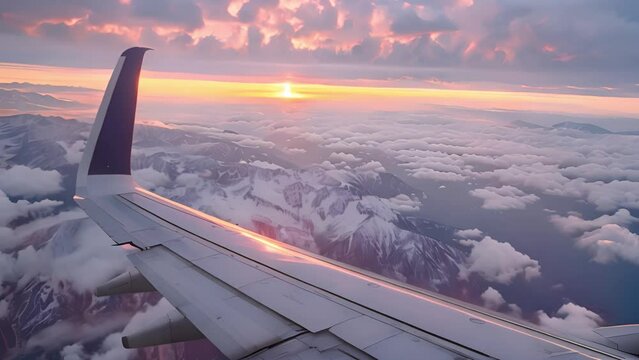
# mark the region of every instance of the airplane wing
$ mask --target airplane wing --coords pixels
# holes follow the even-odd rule
[[[124,347],[138,347],[206,337],[229,359],[596,359],[628,359],[637,357],[621,350],[638,353],[637,328],[601,330],[601,344],[578,341],[568,337],[549,333],[529,324],[520,323],[497,314],[370,273],[279,242],[154,194],[139,187],[131,177],[130,164],[139,75],[145,48],[130,48],[119,59],[104,95],[78,171],[76,201],[97,224],[118,244],[129,244],[139,249],[128,256],[135,269],[119,276],[97,289],[98,296],[129,292],[158,291],[177,309],[146,328],[123,337]]]

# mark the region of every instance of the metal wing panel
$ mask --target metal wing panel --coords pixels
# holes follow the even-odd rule
[[[338,324],[319,318],[310,321],[312,315],[308,315],[308,306],[296,307],[290,299],[274,296],[267,292],[291,281],[307,291],[318,289],[340,305],[358,311],[363,305],[367,316],[396,323],[400,328],[408,326],[417,335],[440,346],[463,351],[474,350],[476,356],[486,355],[498,358],[510,358],[516,352],[518,359],[537,359],[568,351],[576,352],[585,357],[596,356],[610,356],[609,351],[605,352],[554,336],[527,326],[522,326],[450,300],[444,300],[360,271],[355,271],[343,265],[338,265],[327,259],[321,259],[240,228],[234,225],[146,192],[138,192],[121,196],[154,216],[168,221],[172,224],[242,258],[252,261],[268,269],[278,279],[268,279],[262,287],[257,282],[239,290],[310,330],[317,331]],[[262,291],[250,292],[253,287]],[[349,319],[337,317],[336,321]],[[308,317],[304,323],[302,316]],[[283,306],[288,302],[291,306]]]
[[[193,261],[194,264],[210,274],[214,274],[218,279],[235,288],[240,288],[244,286],[271,278],[272,275],[256,269],[222,254],[211,256]]]
[[[302,326],[312,332],[316,332],[327,329],[335,325],[360,315],[360,314],[332,301],[327,299],[316,293],[312,293],[279,279],[271,277],[242,287],[241,291],[257,301],[272,309],[278,313],[294,321]]]
[[[427,353],[427,359],[432,360],[458,360],[462,358],[459,355],[448,351],[413,335],[402,332],[389,338],[383,340],[375,344],[365,348],[364,351],[375,358],[380,359],[394,359],[400,352],[402,360],[424,360]]]
[[[124,202],[119,196],[109,195],[98,196],[89,199],[76,197],[76,200],[83,210],[104,229],[107,234],[118,244],[131,243],[141,248],[145,248],[160,244],[169,240],[179,238],[181,235],[172,230],[162,226],[146,216],[131,208],[128,202]]]
[[[129,255],[130,260],[153,285],[160,292],[209,339],[228,357],[232,359],[241,358],[270,345],[280,342],[303,331],[302,328],[247,298],[240,293],[185,261],[162,246]]]
[[[191,261],[197,260],[203,258],[214,255],[219,254],[219,252],[213,249],[209,246],[204,245],[194,240],[181,237],[181,238],[170,240],[162,244],[172,251],[176,253],[186,260]]]
[[[355,359],[368,360],[373,358],[357,349],[345,343],[340,339],[329,333],[324,332],[316,334],[307,333],[273,347],[261,351],[248,358],[252,360],[281,360],[285,359],[308,360],[324,360],[328,359],[335,360],[350,360]],[[423,354],[427,360],[429,354]],[[398,358],[396,355],[393,360]]]
[[[352,345],[360,349],[364,349],[383,340],[403,332],[397,328],[381,322],[366,316],[361,316],[356,318],[346,321],[331,328],[330,332],[343,339]]]
[[[401,331],[343,307],[315,293],[309,292],[275,278],[264,272],[218,252],[189,262],[181,256],[195,255],[194,248],[204,254],[215,251],[193,239],[180,238],[143,252],[131,255],[131,261],[158,289],[168,300],[198,327],[223,353],[232,358],[240,357],[263,348],[268,348],[264,354],[254,357],[260,359],[278,358],[285,353],[300,359],[314,359],[365,358],[374,351],[379,352],[377,359],[395,359],[395,356],[388,357],[377,348],[370,350],[365,348],[402,332]],[[332,335],[320,333],[278,347],[270,348],[264,344],[281,342],[268,336],[279,329],[285,333],[279,338],[286,339],[304,333],[305,329],[317,332],[330,327]],[[273,326],[273,312],[262,310],[266,308],[282,313],[280,319],[293,319],[305,326],[299,327],[285,320]],[[255,345],[242,347],[247,340],[267,338],[267,341],[256,341]],[[451,360],[458,355],[440,348],[435,354],[448,353]],[[201,274],[194,266],[214,275],[215,279]],[[205,303],[198,299],[203,291],[208,293]],[[380,336],[379,327],[386,327],[384,336]],[[264,306],[257,305],[246,297],[251,297]],[[221,280],[231,287],[217,286]],[[360,337],[360,342],[352,341],[353,336]],[[338,347],[350,349],[346,352],[336,349]],[[167,248],[179,249],[175,254]],[[242,316],[251,320],[242,323]],[[430,352],[421,352],[422,357]],[[361,354],[357,349],[365,350]],[[429,350],[425,345],[422,350]]]
[[[124,226],[113,217],[108,210],[104,210],[93,201],[89,199],[81,198],[76,196],[76,201],[81,208],[107,233],[115,243],[120,244],[131,243],[136,240],[124,227]],[[144,244],[135,244],[142,248],[147,246]]]

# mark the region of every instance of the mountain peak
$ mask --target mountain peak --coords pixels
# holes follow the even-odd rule
[[[611,134],[612,132],[602,127],[597,126],[592,124],[567,121],[565,122],[561,122],[556,124],[552,126],[552,128],[559,129],[568,129],[577,130],[594,134]]]

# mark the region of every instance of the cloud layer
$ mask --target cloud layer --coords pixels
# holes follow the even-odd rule
[[[586,338],[593,338],[593,334],[591,330],[602,325],[603,321],[599,315],[583,307],[570,302],[561,306],[558,310],[555,316],[551,316],[540,310],[537,312],[538,320],[541,326],[553,330]]]
[[[564,217],[557,215],[551,215],[550,220],[558,229],[566,234],[574,237],[577,246],[585,249],[591,253],[593,261],[604,264],[620,260],[627,261],[639,265],[639,236],[628,229],[629,225],[637,222],[639,219],[632,216],[627,209],[620,209],[612,215],[604,215],[592,220],[586,220],[575,214]]]
[[[0,188],[7,194],[11,196],[17,196],[30,198],[36,196],[46,195],[58,192],[62,190],[61,182],[63,176],[56,170],[45,170],[38,168],[32,168],[22,165],[18,165],[5,169],[0,169]]]
[[[541,276],[541,268],[539,262],[516,250],[511,244],[498,241],[487,236],[480,241],[470,240],[460,240],[462,244],[472,247],[472,249],[465,266],[460,269],[459,277],[467,280],[472,273],[476,273],[486,280],[493,282],[504,284],[510,284],[516,277],[521,276],[526,280],[530,280],[535,278]]]
[[[540,198],[533,194],[527,194],[515,187],[507,185],[498,188],[494,187],[487,187],[470,191],[471,195],[483,200],[482,208],[486,209],[495,210],[524,209],[529,204],[536,202]]]
[[[496,0],[474,0],[408,1],[404,2],[386,1],[307,0],[285,1],[257,0],[241,1],[227,0],[211,2],[166,0],[159,3],[147,0],[109,1],[98,2],[82,0],[67,4],[47,4],[30,0],[17,2],[4,2],[0,7],[0,35],[5,46],[0,59],[19,61],[43,61],[44,54],[65,51],[78,55],[66,61],[87,61],[92,50],[105,54],[136,44],[149,46],[184,59],[192,59],[203,64],[211,60],[239,60],[298,63],[319,62],[350,64],[377,64],[410,67],[454,68],[475,70],[509,68],[533,70],[550,75],[526,79],[535,87],[542,81],[552,82],[552,73],[574,69],[589,69],[596,73],[606,72],[618,82],[631,81],[615,74],[621,69],[633,69],[639,58],[639,50],[632,45],[639,32],[639,9],[630,1],[569,0],[560,2],[545,0],[533,2]],[[596,87],[610,86],[593,76],[587,78],[569,77],[579,86],[586,80]],[[463,72],[465,78],[482,77],[483,71]],[[17,47],[9,45],[24,41],[33,46]],[[177,67],[161,60],[159,66]],[[47,61],[58,61],[58,55],[48,57]]]

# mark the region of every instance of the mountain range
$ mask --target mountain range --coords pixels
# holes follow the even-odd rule
[[[173,128],[140,125],[136,128],[132,164],[134,177],[143,185],[164,196],[234,222],[274,238],[338,260],[425,288],[445,291],[456,287],[459,268],[465,261],[467,250],[453,239],[454,228],[398,210],[397,199],[421,202],[415,190],[391,173],[327,170],[319,166],[297,167],[281,158],[277,150],[238,145],[240,134],[221,131],[197,132]],[[61,351],[61,346],[80,341],[86,354],[100,350],[100,343],[106,335],[122,328],[133,314],[157,302],[160,297],[154,293],[95,298],[88,289],[81,289],[72,281],[57,278],[45,270],[34,276],[5,281],[0,299],[8,302],[8,315],[0,320],[0,357],[7,355],[29,358],[35,356],[53,356]],[[74,181],[82,145],[88,135],[90,125],[79,121],[33,115],[0,117],[0,168],[19,166],[58,171],[62,176],[62,191],[46,197],[63,203],[47,219],[65,212],[78,212],[73,201]],[[60,259],[80,256],[86,231],[98,232],[96,225],[80,215],[71,220],[46,223],[16,242],[17,246],[4,250],[5,254],[15,258],[29,246],[53,265]],[[62,324],[82,326],[96,324],[97,330],[72,339],[50,339],[54,330]],[[168,345],[173,353],[179,352],[185,358],[194,358],[211,350],[210,345],[197,343]],[[34,212],[11,226],[35,223],[42,215]],[[163,347],[142,350],[137,354],[141,358],[162,353]],[[100,259],[89,259],[97,264]]]

